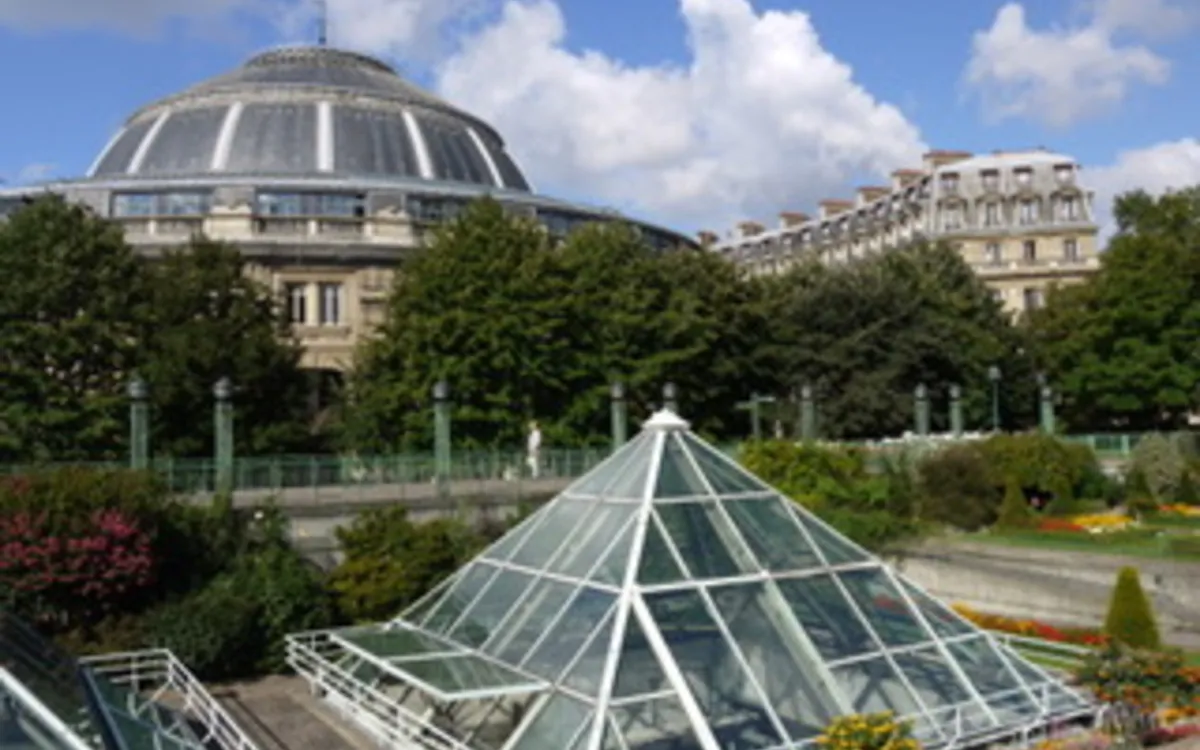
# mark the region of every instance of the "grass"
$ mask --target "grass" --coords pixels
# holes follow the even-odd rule
[[[972,541],[1005,546],[1062,550],[1158,559],[1194,560],[1200,562],[1200,536],[1178,534],[1178,527],[1170,527],[1177,531],[1173,534],[1166,528],[1150,525],[1139,529],[1093,534],[1074,532],[1040,531],[994,531],[968,536]],[[1159,532],[1166,531],[1168,535],[1160,536]]]

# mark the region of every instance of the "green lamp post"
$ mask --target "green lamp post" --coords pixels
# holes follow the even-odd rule
[[[993,432],[999,432],[1001,427],[1000,422],[1000,384],[1002,377],[1001,369],[997,365],[993,365],[988,368],[987,375],[991,385],[991,406],[992,428]]]
[[[148,436],[149,422],[148,388],[146,382],[139,376],[135,375],[129,383],[127,391],[130,402],[130,467],[135,470],[143,470],[148,468],[149,440]]]

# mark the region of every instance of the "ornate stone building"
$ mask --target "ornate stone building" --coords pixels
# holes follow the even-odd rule
[[[81,179],[0,192],[0,216],[42,190],[58,193],[124,225],[128,241],[149,258],[185,243],[197,232],[239,245],[253,275],[277,292],[304,347],[305,368],[341,372],[349,366],[354,345],[382,320],[383,306],[395,270],[435,224],[458,213],[471,199],[490,194],[515,213],[538,219],[552,235],[563,235],[579,223],[623,219],[614,213],[537,195],[492,126],[409,83],[383,62],[361,54],[318,46],[280,49],[258,55],[238,69],[152,103],[132,114]],[[657,247],[696,246],[693,240],[659,227],[632,222]]]
[[[1079,281],[1098,268],[1097,235],[1092,194],[1080,180],[1080,167],[1072,157],[1041,150],[976,155],[957,151],[935,151],[925,154],[923,168],[895,170],[889,186],[859,188],[854,200],[822,200],[815,218],[803,213],[782,213],[779,228],[768,229],[755,222],[742,222],[735,237],[724,239],[702,232],[701,243],[746,267],[753,273],[779,273],[804,258],[816,256],[827,262],[843,262],[888,250],[919,239],[951,241],[1007,308],[1018,312],[1039,307],[1049,286]]]

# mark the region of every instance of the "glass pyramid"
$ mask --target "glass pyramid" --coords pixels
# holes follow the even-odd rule
[[[393,622],[334,634],[348,652],[384,665],[411,713],[413,687],[429,699],[422,710],[455,746],[493,750],[741,750],[807,747],[836,715],[887,710],[913,720],[916,736],[928,747],[964,746],[1092,712],[1088,701],[987,635],[689,432],[686,421],[662,411],[647,423],[642,433],[451,577],[447,582]]]

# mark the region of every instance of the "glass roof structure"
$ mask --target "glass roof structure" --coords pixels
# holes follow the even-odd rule
[[[395,620],[366,627],[293,636],[293,664],[308,677],[338,673],[357,693],[324,682],[325,689],[359,705],[345,709],[386,739],[413,747],[501,750],[746,750],[808,747],[835,716],[890,710],[913,721],[915,735],[928,747],[968,746],[1094,712],[1088,699],[999,643],[690,432],[686,421],[660,411],[637,436]]]

